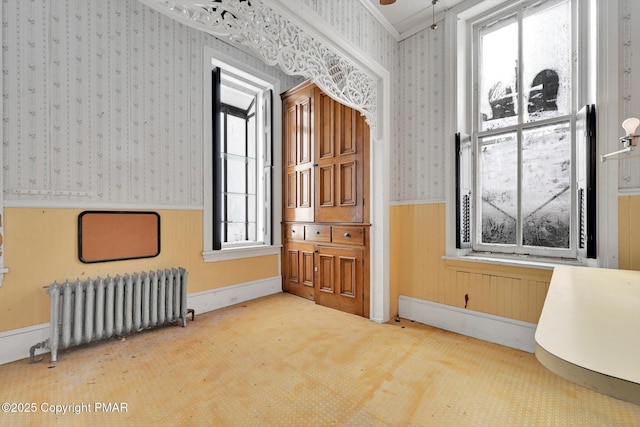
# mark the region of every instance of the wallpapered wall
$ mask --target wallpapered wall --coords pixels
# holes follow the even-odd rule
[[[622,0],[621,5],[622,13],[620,31],[621,58],[620,67],[621,76],[620,81],[621,87],[621,99],[620,114],[623,119],[629,117],[640,117],[640,57],[638,53],[640,48],[640,33],[636,30],[640,25],[640,2],[629,0]],[[640,190],[640,158],[621,160],[619,171],[619,188],[628,189]]]
[[[206,44],[283,80],[283,90],[298,81],[221,41],[177,23],[134,1],[101,0],[29,1],[3,0],[4,53],[3,70],[4,103],[3,132],[5,199],[9,204],[24,200],[150,204],[199,208],[202,204],[201,81],[202,44]],[[442,80],[444,76],[444,26],[425,30],[399,43],[373,18],[359,1],[323,0],[302,0],[306,7],[337,30],[354,45],[387,68],[392,75],[391,201],[442,201],[445,196],[445,144],[451,139],[444,135],[444,98]],[[631,54],[640,41],[640,33],[631,31],[640,15],[638,2],[621,1],[621,115],[640,115],[640,100],[637,96],[640,68],[640,56]],[[620,188],[640,188],[640,159],[620,162]],[[25,190],[49,190],[79,192],[75,194],[42,195],[18,193]]]
[[[107,0],[23,1],[3,0],[3,80],[4,102],[3,132],[5,201],[9,204],[25,201],[137,204],[201,208],[203,188],[202,123],[202,66],[203,45],[209,46],[282,80],[282,90],[294,85],[298,80],[213,37],[179,24],[135,1]],[[36,194],[37,190],[53,190],[61,194]]]
[[[444,62],[444,25],[439,25],[437,29],[427,29],[401,42],[399,57],[400,64],[399,123],[398,139],[394,151],[395,175],[392,176],[392,199],[398,201],[445,201],[445,144],[453,139],[444,134],[444,88],[443,81],[445,77]]]

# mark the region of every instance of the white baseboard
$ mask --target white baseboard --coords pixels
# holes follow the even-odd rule
[[[195,310],[196,315],[221,308],[269,295],[282,292],[282,280],[279,276],[246,283],[219,288],[187,295],[187,307]]]
[[[49,327],[49,323],[40,324],[4,332],[0,332],[0,365],[22,359],[29,358],[29,351],[32,346],[48,339],[50,334]]]
[[[187,307],[194,309],[196,315],[246,301],[277,293],[282,292],[282,282],[279,276],[270,278],[196,293],[187,295]],[[4,332],[0,332],[0,365],[23,359],[28,359],[31,346],[49,339],[49,323],[45,323]],[[39,357],[48,350],[37,349],[35,354]]]
[[[535,330],[538,325],[530,323],[460,308],[400,295],[399,300],[399,317],[415,321],[464,335],[495,343],[531,353],[535,352]]]

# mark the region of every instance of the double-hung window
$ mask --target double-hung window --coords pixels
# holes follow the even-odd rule
[[[492,11],[469,28],[473,41],[470,51],[470,134],[459,136],[457,141],[458,195],[458,247],[469,247],[475,252],[567,258],[576,258],[585,245],[581,235],[586,234],[585,197],[579,182],[589,150],[583,150],[586,116],[593,118],[593,108],[579,114],[579,85],[586,83],[581,80],[577,20],[578,0],[519,1],[514,6]]]

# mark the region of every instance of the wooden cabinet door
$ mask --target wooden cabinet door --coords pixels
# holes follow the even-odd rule
[[[364,314],[363,276],[364,262],[364,250],[360,248],[346,248],[323,246],[316,246],[315,261],[315,303],[361,316]]]
[[[343,105],[317,90],[314,107],[316,128],[315,137],[315,156],[317,164],[315,171],[315,222],[363,222],[364,186],[365,173],[364,166],[364,150],[369,141],[369,129],[360,113],[353,109]]]
[[[283,196],[284,202],[284,208],[283,217],[285,221],[314,221],[314,152],[313,148],[314,124],[313,106],[314,102],[314,87],[307,87],[293,95],[284,99],[283,142],[284,172],[283,180],[284,192]]]
[[[283,247],[283,291],[291,293],[309,299],[314,300],[314,246],[310,244],[291,242],[286,242]]]

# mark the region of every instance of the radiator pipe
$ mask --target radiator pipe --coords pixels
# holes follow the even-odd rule
[[[36,363],[35,358],[35,350],[39,348],[48,348],[48,344],[49,340],[48,339],[44,341],[43,341],[32,346],[31,347],[29,353],[30,354],[29,359],[29,364],[33,364]]]

